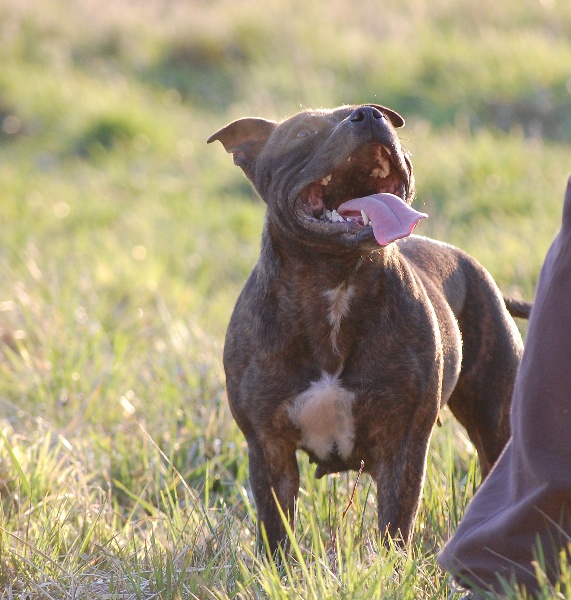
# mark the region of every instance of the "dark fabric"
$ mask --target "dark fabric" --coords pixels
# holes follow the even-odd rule
[[[526,586],[531,593],[538,587],[533,562],[537,557],[538,542],[545,555],[548,577],[557,577],[557,555],[571,541],[571,176],[568,182],[563,211],[562,227],[548,251],[540,276],[535,300],[531,315],[524,352],[514,391],[512,407],[512,437],[500,459],[472,500],[456,532],[439,555],[438,562],[461,583],[500,591],[499,576]]]

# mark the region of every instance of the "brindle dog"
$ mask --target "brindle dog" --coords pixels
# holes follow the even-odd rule
[[[531,305],[503,298],[489,273],[470,256],[453,246],[409,234],[421,215],[410,207],[415,194],[411,160],[395,131],[405,123],[398,113],[377,104],[306,111],[280,122],[251,117],[234,121],[211,136],[208,142],[219,140],[251,181],[267,207],[260,257],[238,299],[228,328],[224,352],[228,396],[232,413],[248,442],[250,479],[260,522],[265,528],[271,552],[287,539],[276,501],[292,520],[300,481],[296,451],[302,448],[317,465],[316,476],[361,468],[377,482],[379,528],[385,542],[388,535],[403,544],[408,543],[419,504],[430,437],[441,407],[447,404],[477,449],[483,477],[489,472],[509,437],[510,398],[523,344],[511,315],[527,317]]]

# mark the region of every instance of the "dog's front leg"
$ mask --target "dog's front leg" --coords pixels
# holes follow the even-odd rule
[[[416,432],[415,440],[408,436],[398,444],[390,455],[385,454],[377,469],[378,515],[379,532],[383,543],[388,547],[390,538],[400,547],[404,547],[409,543],[415,519],[420,502],[426,466],[426,459],[430,436],[430,430],[423,436]]]
[[[294,522],[295,506],[300,482],[299,471],[295,451],[295,447],[281,443],[276,436],[272,439],[269,435],[262,444],[259,439],[248,439],[249,461],[249,478],[256,505],[258,516],[258,538],[259,548],[263,547],[262,526],[265,530],[271,555],[275,557],[278,546],[287,551],[287,536],[285,527],[276,502],[276,497],[282,510],[293,528]]]

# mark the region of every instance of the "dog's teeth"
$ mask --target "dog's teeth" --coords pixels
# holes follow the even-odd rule
[[[388,160],[384,157],[378,157],[378,167],[376,167],[371,171],[371,176],[375,177],[384,178],[390,173],[390,164]]]
[[[377,163],[377,167],[372,170],[371,176],[375,177],[384,178],[390,173],[390,163],[388,159],[384,155],[382,149],[377,148],[375,152],[375,158]]]
[[[363,222],[365,226],[369,225],[370,221],[368,217],[364,211],[362,210],[361,209],[361,214],[363,221]]]
[[[345,222],[345,219],[335,210],[333,210],[332,213],[332,218],[333,222]]]
[[[390,149],[388,147],[384,146],[383,146],[385,150],[388,154],[390,157],[392,154],[392,153]]]
[[[350,156],[347,160],[347,162],[350,162],[351,161],[351,157]]]
[[[346,220],[338,213],[336,209],[332,210],[325,209],[320,217],[322,221],[334,223],[340,222],[338,223],[346,222]]]
[[[321,185],[326,186],[327,186],[330,181],[331,181],[332,175],[333,174],[329,174],[329,175],[325,177],[320,181]]]

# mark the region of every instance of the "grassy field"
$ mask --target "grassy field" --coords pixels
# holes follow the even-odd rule
[[[445,410],[432,442],[424,498],[409,553],[379,549],[371,480],[356,474],[316,481],[306,459],[300,456],[302,477],[295,558],[282,573],[254,555],[255,513],[247,487],[247,447],[227,408],[221,359],[224,332],[234,301],[258,253],[264,208],[220,145],[206,146],[207,136],[232,119],[249,114],[278,119],[302,108],[374,101],[396,108],[408,120],[402,136],[414,155],[419,207],[431,216],[417,231],[460,246],[479,258],[507,293],[530,299],[546,249],[557,230],[567,174],[571,171],[571,3],[560,0],[464,0],[358,2],[229,0],[45,1],[40,10],[30,1],[3,0],[0,13],[0,597],[25,599],[347,598],[445,599],[451,591],[445,574],[436,567],[435,554],[454,529],[478,479],[473,448]],[[545,598],[564,598],[562,591],[545,584]]]

